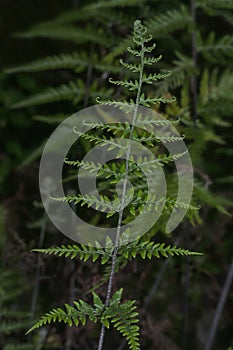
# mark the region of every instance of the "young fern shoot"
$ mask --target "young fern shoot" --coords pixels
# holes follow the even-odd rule
[[[38,252],[68,257],[72,259],[78,258],[84,262],[90,259],[94,262],[100,260],[102,265],[107,265],[106,274],[108,280],[105,299],[104,303],[97,294],[93,291],[93,306],[81,299],[73,302],[73,306],[66,304],[64,308],[54,309],[44,315],[28,332],[52,322],[62,322],[70,326],[74,325],[85,324],[87,319],[95,323],[101,323],[101,328],[98,343],[98,350],[103,349],[106,328],[114,327],[124,336],[130,350],[140,350],[138,316],[134,300],[121,303],[123,288],[121,288],[112,295],[114,275],[119,268],[125,266],[128,262],[137,257],[145,258],[190,255],[198,255],[198,253],[176,247],[167,246],[163,243],[156,243],[152,240],[153,232],[145,237],[141,238],[128,239],[127,235],[131,233],[126,230],[122,232],[122,227],[140,213],[146,200],[155,212],[160,204],[157,198],[149,196],[142,172],[133,162],[131,141],[142,143],[154,148],[158,152],[156,160],[139,159],[145,169],[149,164],[155,170],[157,165],[169,163],[180,159],[185,153],[178,153],[172,156],[160,155],[156,143],[173,143],[184,139],[178,136],[172,136],[168,133],[162,136],[152,137],[138,127],[141,123],[141,129],[145,126],[155,124],[165,128],[172,123],[165,119],[157,120],[143,119],[140,113],[140,106],[149,107],[157,103],[173,102],[173,99],[162,97],[157,98],[146,96],[143,85],[150,85],[159,80],[167,77],[170,73],[160,74],[155,73],[145,74],[145,67],[149,67],[160,60],[161,56],[154,58],[149,55],[156,46],[147,44],[153,39],[147,34],[147,30],[138,19],[134,24],[133,42],[134,48],[129,47],[128,51],[134,58],[134,63],[127,63],[120,59],[121,65],[132,73],[137,74],[137,78],[133,80],[116,80],[110,79],[111,83],[117,86],[123,87],[135,93],[135,100],[119,102],[114,100],[98,101],[101,105],[113,106],[131,112],[133,120],[129,123],[120,123],[104,124],[92,123],[91,128],[98,131],[95,135],[89,134],[83,135],[84,139],[97,145],[101,141],[111,149],[119,147],[119,152],[123,152],[125,156],[123,165],[118,162],[101,166],[97,163],[81,161],[65,161],[68,165],[91,171],[99,170],[99,175],[103,176],[103,181],[98,183],[100,190],[118,199],[116,211],[106,195],[100,195],[98,199],[91,195],[74,195],[56,199],[70,203],[92,206],[97,210],[100,208],[108,210],[107,219],[118,212],[117,223],[113,242],[108,236],[104,248],[96,241],[96,246],[80,244],[33,250]],[[169,198],[164,200],[165,210],[169,212],[173,206],[196,211],[196,208],[184,203]],[[122,139],[126,138],[126,142],[122,150],[119,144],[112,137],[108,138],[99,136],[99,131],[111,133]],[[136,179],[135,192],[130,203],[128,202],[129,196],[128,181]],[[116,184],[121,180],[121,187],[120,196],[116,196],[111,187]],[[156,177],[153,172],[149,176]]]

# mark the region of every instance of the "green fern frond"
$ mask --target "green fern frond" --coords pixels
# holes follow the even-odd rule
[[[137,73],[140,72],[140,65],[133,64],[124,62],[121,58],[120,61],[121,64],[124,68],[129,70],[133,72],[133,73]]]
[[[80,55],[75,52],[74,53],[68,54],[62,54],[53,56],[49,56],[45,58],[39,59],[35,61],[19,66],[11,68],[5,70],[6,73],[30,72],[44,71],[46,70],[65,69],[73,69],[80,65],[86,67],[87,64],[81,59]]]
[[[123,145],[119,142],[115,141],[115,138],[111,137],[108,140],[104,135],[101,137],[92,135],[85,133],[87,134],[82,134],[81,132],[82,138],[90,142],[94,142],[96,144],[101,144],[102,148],[104,146],[108,146],[108,150],[118,149],[122,151],[123,153],[127,150],[128,146],[128,143],[126,139],[125,145]],[[80,132],[75,129],[77,128],[74,128],[73,131],[79,135],[80,135]]]
[[[174,256],[202,255],[201,253],[189,251],[189,250],[174,246],[167,245],[166,247],[164,243],[156,243],[148,241],[142,242],[135,241],[127,245],[121,246],[119,249],[119,255],[129,260],[138,256],[140,256],[144,259],[146,258],[150,259],[153,257],[159,258],[163,257]],[[106,264],[112,257],[113,247],[101,249],[87,246],[81,244],[80,246],[75,245],[71,245],[58,247],[53,247],[45,249],[33,249],[33,251],[46,254],[53,255],[69,257],[71,259],[78,257],[80,260],[86,262],[89,258],[93,261],[100,259],[102,265]]]
[[[93,299],[93,307],[89,304],[81,299],[73,302],[74,307],[66,303],[63,308],[59,308],[53,309],[42,316],[40,320],[33,325],[27,332],[26,335],[36,329],[51,323],[62,322],[70,326],[74,325],[78,326],[80,324],[85,325],[88,317],[94,324],[99,320],[105,324],[108,317],[113,317],[112,312],[114,308],[118,307],[122,296],[123,289],[120,289],[114,294],[110,300],[109,306],[105,306],[105,305],[100,298],[95,292],[92,293]]]
[[[214,32],[211,32],[206,40],[206,42],[204,42],[200,45],[197,48],[198,52],[202,54],[206,59],[207,60],[211,62],[216,62],[220,63],[225,64],[226,60],[227,57],[232,58],[233,56],[233,36],[231,35],[226,35],[217,40],[216,40]]]
[[[136,80],[134,81],[130,80],[132,81],[128,81],[124,80],[126,81],[119,80],[115,81],[111,78],[109,78],[109,82],[113,84],[118,86],[122,86],[129,89],[131,91],[136,90],[138,87],[138,81]]]
[[[53,309],[47,313],[36,323],[28,330],[26,334],[31,332],[36,329],[51,323],[62,322],[70,326],[74,325],[78,326],[80,324],[85,325],[88,317],[92,322],[97,323],[98,319],[103,313],[105,306],[97,294],[93,292],[93,307],[89,304],[81,299],[73,302],[74,307],[66,303],[63,308],[59,308]],[[122,290],[117,294],[121,296]],[[116,299],[116,295],[110,300]]]
[[[76,101],[76,103],[82,99],[85,92],[83,88],[81,88],[77,80],[77,82],[72,81],[70,82],[57,87],[52,87],[48,89],[44,92],[37,94],[26,99],[13,105],[12,108],[19,108],[32,106],[59,101],[66,100]]]
[[[120,67],[112,64],[106,64],[108,63],[103,64],[99,63],[99,58],[95,54],[91,58],[86,55],[80,54],[76,52],[72,52],[74,53],[66,54],[66,53],[58,55],[50,56],[33,61],[20,66],[18,66],[6,69],[4,71],[9,74],[23,72],[36,72],[49,70],[66,69],[71,69],[76,71],[74,72],[80,72],[84,71],[87,67],[91,65],[95,69],[98,71],[105,72],[120,73]]]
[[[123,256],[124,258],[129,259],[135,258],[138,256],[142,256],[140,257],[144,259],[146,258],[150,259],[153,257],[159,258],[163,257],[167,258],[170,256],[183,256],[202,255],[202,254],[197,252],[193,252],[189,250],[174,246],[165,246],[165,243],[156,243],[148,241],[142,242],[135,241],[125,246],[122,246],[119,250],[119,254]]]
[[[110,106],[114,106],[112,107],[119,108],[121,110],[125,111],[126,113],[134,110],[135,104],[132,100],[128,102],[128,101],[125,100],[121,101],[117,101],[108,99],[103,101],[98,97],[96,98],[96,102],[101,105]]]
[[[59,25],[55,26],[49,25],[40,25],[36,26],[25,32],[15,34],[15,37],[30,39],[34,38],[39,37],[50,39],[65,40],[74,42],[80,44],[87,43],[91,43],[89,42],[100,44],[108,48],[112,43],[106,36],[104,32],[99,30],[95,31],[89,26],[83,29],[79,27],[72,25],[66,25]]]
[[[52,255],[50,254],[56,255],[60,257],[63,256],[68,257],[71,259],[73,259],[77,257],[82,261],[86,262],[88,259],[92,259],[93,263],[94,262],[98,259],[102,259],[101,262],[103,264],[107,263],[108,261],[111,257],[112,252],[112,248],[99,249],[94,247],[91,247],[80,244],[80,246],[74,245],[70,245],[66,246],[62,245],[61,247],[53,247],[45,249],[34,249],[31,251]]]
[[[143,83],[152,84],[152,83],[157,81],[158,80],[164,79],[170,76],[172,74],[169,72],[167,73],[162,73],[154,74],[144,75],[142,81]]]
[[[119,198],[116,198],[113,203],[110,200],[107,196],[99,196],[99,199],[97,198],[93,195],[89,195],[85,194],[87,195],[72,195],[59,198],[52,198],[55,200],[62,202],[72,203],[76,205],[76,204],[80,203],[81,206],[87,205],[88,208],[93,207],[97,210],[99,210],[110,213],[110,212],[114,213],[119,212],[121,203]]]
[[[168,34],[177,30],[185,28],[186,26],[192,22],[191,16],[189,12],[186,7],[182,5],[179,9],[170,10],[159,16],[146,22],[146,26],[151,29],[150,30],[150,31],[154,37],[158,37],[167,35]]]
[[[67,100],[71,101],[75,104],[81,101],[86,92],[85,88],[80,80],[75,81],[71,81],[66,84],[63,84],[57,87],[52,87],[48,89],[44,92],[37,94],[26,99],[13,105],[12,108],[19,108],[32,106],[61,101],[63,100]],[[107,96],[105,95],[107,94],[99,92],[100,93],[94,92],[90,92],[90,96],[94,99],[99,95]]]
[[[136,324],[139,322],[138,317],[138,313],[136,310],[135,300],[132,301],[129,301],[121,304],[115,303],[118,304],[114,308],[111,306],[105,311],[103,315],[102,320],[106,320],[109,318],[114,327],[126,338],[130,350],[140,350],[139,333],[139,326]],[[109,324],[105,322],[106,326]]]
[[[34,330],[41,327],[51,323],[62,322],[69,325],[70,326],[74,325],[78,326],[80,322],[81,323],[85,326],[87,316],[95,322],[97,320],[95,315],[94,310],[91,306],[82,300],[79,300],[74,302],[75,307],[65,304],[65,310],[61,308],[52,309],[51,311],[42,316],[40,320],[33,325],[27,332],[26,334],[28,334]]]

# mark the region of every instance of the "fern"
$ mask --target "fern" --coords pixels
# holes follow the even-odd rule
[[[45,249],[34,249],[33,251],[67,257],[71,259],[78,258],[82,261],[92,260],[94,262],[99,260],[102,265],[106,265],[104,280],[108,280],[108,291],[104,304],[99,296],[93,292],[93,306],[81,299],[74,302],[72,306],[67,304],[62,308],[54,309],[42,316],[40,320],[31,327],[28,333],[38,328],[51,323],[62,322],[70,326],[74,325],[85,324],[88,318],[95,323],[100,322],[102,325],[98,348],[102,350],[104,330],[112,325],[126,338],[130,350],[140,350],[139,337],[138,315],[134,300],[121,303],[122,289],[118,290],[111,299],[112,281],[114,274],[120,266],[124,266],[130,261],[138,257],[146,259],[174,256],[180,256],[199,255],[199,253],[161,243],[156,243],[151,240],[141,240],[137,239],[129,244],[130,230],[126,230],[121,236],[117,233],[114,242],[108,237],[104,249],[97,241],[95,247],[81,244],[56,247]],[[136,94],[135,101],[131,98],[121,102],[112,100],[102,101],[98,100],[99,104],[111,105],[127,111],[131,111],[135,114],[133,124],[125,123],[102,124],[96,123],[90,124],[86,123],[92,132],[80,136],[86,141],[107,146],[107,150],[118,149],[118,157],[129,149],[129,141],[133,140],[149,145],[158,151],[157,144],[183,141],[183,137],[167,134],[152,136],[134,125],[137,117],[142,129],[144,125],[151,126],[168,126],[178,122],[164,119],[153,121],[148,117],[141,119],[137,112],[138,105],[149,106],[159,103],[173,102],[174,98],[166,97],[154,98],[144,92],[142,88],[146,88],[170,76],[170,72],[156,73],[145,73],[144,68],[160,61],[161,57],[153,58],[148,55],[154,50],[155,45],[148,46],[153,37],[145,35],[147,31],[140,21],[135,21],[134,27],[133,46],[128,47],[128,52],[140,62],[129,63],[122,60],[120,62],[125,69],[139,76],[136,78],[121,80],[108,79],[111,84],[122,87]],[[144,179],[139,167],[134,165],[134,159],[129,151],[125,164],[107,164],[103,166],[97,162],[74,161],[66,159],[65,163],[73,167],[80,167],[90,172],[98,172],[102,179],[99,184],[99,188],[113,194],[111,198],[107,195],[101,195],[97,198],[90,193],[85,195],[78,194],[70,195],[60,198],[54,198],[54,200],[71,203],[89,207],[106,212],[108,218],[117,212],[119,217],[117,232],[123,223],[123,216],[122,201],[130,200],[128,217],[134,217],[136,213],[141,211],[145,203],[149,203],[155,210],[162,203],[154,196],[147,194],[146,185],[138,179]],[[124,190],[122,198],[118,197],[111,187],[120,180],[126,181],[127,178],[133,179],[136,175],[138,181],[135,187],[138,191],[132,196],[131,190]],[[163,155],[159,153],[156,160],[141,159],[137,160],[145,167],[153,165],[155,170],[158,164],[166,164],[181,158],[186,152],[173,155]],[[171,197],[167,197],[164,202],[166,212],[175,207],[196,210],[193,206],[175,200]],[[103,131],[126,140],[124,145],[118,143],[114,137],[101,134]],[[74,132],[79,134],[75,127]],[[156,176],[152,171],[151,176]],[[120,4],[125,2],[114,2]],[[73,99],[73,94],[69,97]]]

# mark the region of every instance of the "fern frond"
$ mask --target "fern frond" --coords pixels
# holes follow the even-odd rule
[[[92,322],[96,323],[100,315],[102,315],[105,308],[105,306],[98,295],[93,292],[93,307],[89,304],[81,299],[73,302],[74,307],[66,303],[63,308],[55,308],[43,315],[40,320],[36,323],[28,330],[26,334],[31,332],[36,329],[51,323],[62,322],[71,326],[73,325],[78,326],[80,323],[85,326],[88,317]],[[123,288],[111,298],[111,302],[110,307],[114,305],[119,303]]]
[[[153,257],[159,258],[163,257],[167,258],[170,256],[174,256],[203,255],[197,252],[193,252],[189,250],[174,246],[167,245],[166,247],[164,243],[156,243],[148,241],[142,242],[135,241],[127,245],[121,246],[119,249],[119,256],[121,256],[128,260],[130,260],[139,256],[144,259],[146,258],[150,259]],[[113,247],[101,249],[87,246],[81,244],[80,246],[75,245],[71,245],[58,247],[54,247],[43,249],[34,249],[31,251],[42,253],[68,257],[71,259],[78,257],[80,260],[86,262],[89,258],[93,261],[100,259],[102,265],[106,264],[112,257]]]
[[[70,161],[66,159],[64,161],[65,164],[76,167],[80,167],[84,169],[89,171],[90,173],[98,171],[102,166],[101,163],[88,162],[80,161]]]
[[[87,134],[81,134],[83,138],[83,139],[87,140],[90,142],[95,142],[93,143],[98,144],[100,143],[102,147],[104,146],[108,146],[108,150],[118,149],[124,153],[127,150],[128,146],[127,139],[124,146],[116,140],[114,142],[115,138],[111,137],[108,139],[103,135],[102,137]],[[75,130],[77,129],[75,128],[73,129],[75,133],[80,134],[79,131]]]
[[[154,126],[176,125],[180,122],[179,119],[172,121],[174,120],[162,119],[155,119],[148,117],[147,116],[143,117],[139,115],[137,122],[137,123],[142,125],[143,127],[143,123],[147,126],[153,127]],[[144,96],[143,97],[144,99]]]
[[[23,72],[36,72],[49,70],[66,69],[71,69],[76,71],[81,72],[86,68],[91,65],[95,69],[98,71],[105,72],[120,73],[120,67],[112,64],[106,64],[108,63],[103,64],[99,63],[99,58],[95,54],[91,58],[85,55],[76,52],[72,52],[74,53],[66,54],[66,53],[58,55],[50,56],[33,61],[20,66],[18,66],[6,69],[4,71],[9,74]]]
[[[13,105],[12,108],[19,108],[32,106],[61,101],[64,100],[72,101],[75,105],[76,104],[81,101],[86,92],[85,93],[85,88],[80,80],[75,81],[71,81],[66,84],[63,84],[57,87],[52,87],[44,92],[37,94],[26,99]],[[90,92],[90,96],[95,99],[98,95],[101,95],[101,93],[94,92]]]
[[[174,31],[185,28],[186,26],[192,22],[191,16],[189,12],[185,6],[181,6],[179,9],[171,10],[170,10],[163,14],[161,14],[154,19],[151,19],[146,22],[146,26],[151,29],[150,30],[150,31],[154,37],[157,37],[164,36]]]
[[[183,256],[202,255],[202,254],[197,252],[193,252],[189,250],[174,246],[165,246],[165,243],[156,243],[148,241],[142,242],[135,241],[127,245],[123,246],[119,249],[119,254],[123,256],[124,258],[129,259],[135,258],[138,256],[142,256],[140,257],[144,259],[146,258],[150,259],[153,257],[159,258],[163,257],[167,258],[170,256]]]
[[[183,137],[177,136],[154,136],[154,135],[152,136],[132,137],[133,140],[141,142],[144,142],[152,146],[154,141],[158,142],[162,142],[164,144],[171,142],[183,141],[182,140],[184,139],[184,135]]]
[[[110,106],[114,106],[112,107],[119,108],[121,110],[126,111],[124,112],[128,113],[134,109],[135,108],[135,104],[134,101],[129,101],[129,102],[125,100],[121,101],[116,101],[108,99],[109,100],[101,100],[98,95],[97,99],[96,97],[96,102],[101,105]]]
[[[136,90],[138,87],[138,82],[137,80],[131,81],[133,80],[128,81],[124,80],[123,82],[123,80],[119,80],[115,81],[111,78],[109,78],[109,82],[113,84],[118,86],[122,86],[126,88],[127,88],[132,91],[132,90]]]
[[[28,334],[34,330],[41,327],[51,323],[62,322],[71,326],[73,325],[78,326],[80,323],[85,326],[87,318],[94,322],[97,322],[97,316],[100,310],[95,309],[90,305],[84,301],[80,299],[81,300],[73,302],[74,306],[71,306],[65,303],[65,309],[59,308],[53,309],[49,312],[42,316],[40,320],[36,323],[28,330],[26,334]]]
[[[114,308],[114,314],[112,313],[113,316],[110,320],[114,327],[115,328],[126,338],[129,348],[129,349],[134,350],[140,350],[139,333],[139,326],[136,324],[139,322],[138,317],[138,313],[136,310],[135,300],[131,301],[129,301],[121,304]],[[107,311],[108,313],[111,312],[111,305]],[[103,315],[103,318],[106,317],[106,311]]]
[[[11,68],[5,70],[6,73],[30,72],[44,71],[46,70],[65,69],[73,69],[77,67],[79,65],[86,67],[87,64],[81,59],[80,55],[75,52],[74,53],[68,54],[62,54],[53,56],[49,56],[45,58],[39,59],[35,61],[19,66]]]
[[[157,81],[158,80],[164,79],[170,76],[172,74],[169,72],[167,73],[162,73],[154,74],[150,74],[148,75],[144,74],[142,81],[143,83],[152,84],[152,83]]]
[[[158,98],[151,98],[149,97],[145,98],[144,92],[140,98],[140,104],[146,107],[151,107],[151,105],[154,105],[160,103],[171,103],[175,101],[175,97],[171,98],[160,97]]]
[[[138,65],[124,62],[121,58],[120,61],[121,64],[124,68],[129,70],[133,72],[133,73],[137,73],[140,72],[141,66],[140,68],[140,64]]]
[[[144,60],[144,65],[149,65],[149,66],[159,62],[162,58],[162,55],[157,56],[159,57],[145,57]]]
[[[89,42],[100,44],[108,48],[112,43],[106,36],[104,32],[99,30],[95,31],[89,26],[83,29],[79,27],[72,25],[59,25],[55,26],[49,25],[44,25],[40,24],[42,25],[35,26],[28,31],[15,34],[15,37],[30,39],[38,37],[53,39],[71,41],[80,44],[87,43],[91,43]]]
[[[53,199],[58,201],[76,204],[80,203],[81,206],[87,205],[88,208],[93,207],[97,210],[100,210],[104,212],[113,213],[119,212],[121,203],[119,198],[116,198],[112,203],[110,200],[107,196],[100,196],[98,200],[94,195],[89,195],[85,194],[87,195],[72,195],[59,198],[53,198]]]
[[[218,40],[215,39],[215,33],[211,32],[205,42],[197,47],[198,52],[202,54],[208,61],[213,62],[225,63],[227,57],[232,58],[233,56],[233,36],[231,35],[226,35],[222,37]]]
[[[101,259],[101,264],[106,264],[109,260],[111,258],[112,248],[98,249],[100,248],[91,247],[80,244],[80,246],[74,245],[68,245],[66,246],[62,245],[61,247],[54,247],[43,249],[34,249],[31,251],[52,255],[56,255],[60,257],[63,256],[68,257],[71,259],[73,259],[77,257],[82,261],[86,262],[88,259],[92,259],[94,263],[97,259]]]

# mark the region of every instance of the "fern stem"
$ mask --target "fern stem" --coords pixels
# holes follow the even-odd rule
[[[126,162],[125,177],[123,183],[121,206],[119,213],[117,228],[115,242],[115,247],[113,253],[112,259],[111,270],[108,285],[106,296],[105,305],[109,307],[109,301],[110,301],[113,284],[113,280],[115,273],[116,265],[118,250],[118,246],[120,235],[121,228],[124,209],[127,182],[128,178],[129,166],[129,162],[131,150],[131,146],[130,143],[128,149],[126,153]],[[132,124],[131,125],[129,138],[131,141],[138,113],[138,108],[139,106],[143,80],[144,60],[144,44],[142,39],[141,48],[141,62],[139,76],[139,82],[137,92],[136,101],[134,109]],[[102,350],[103,346],[104,339],[105,333],[105,327],[106,326],[102,325],[99,339],[98,350]]]

